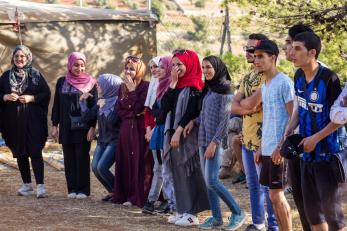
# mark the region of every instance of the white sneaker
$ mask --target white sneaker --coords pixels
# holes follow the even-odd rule
[[[76,193],[72,192],[74,193],[69,193],[68,196],[69,199],[76,199],[76,195],[77,197]]]
[[[197,217],[193,215],[189,214],[184,214],[184,216],[182,218],[175,222],[175,225],[182,226],[194,226],[199,224],[199,221]]]
[[[124,206],[128,206],[128,207],[132,206],[132,203],[128,201],[123,203]]]
[[[28,196],[34,194],[34,193],[31,183],[24,183],[19,189],[17,192],[17,195],[22,196]]]
[[[44,185],[45,184],[38,184],[37,187],[37,198],[43,198],[47,197],[46,191]]]
[[[76,195],[76,199],[86,199],[87,197],[87,195],[83,193],[79,193]]]
[[[184,214],[175,213],[177,214],[173,215],[170,215],[168,219],[168,223],[173,224],[174,224],[184,216]]]

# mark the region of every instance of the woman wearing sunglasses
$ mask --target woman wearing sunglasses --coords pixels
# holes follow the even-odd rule
[[[115,172],[115,181],[113,193],[113,201],[118,204],[122,204],[128,206],[134,205],[142,208],[146,197],[144,181],[145,179],[145,169],[144,156],[148,148],[147,147],[145,137],[144,110],[144,105],[148,89],[149,82],[143,80],[146,70],[146,65],[137,57],[133,56],[129,56],[125,62],[123,83],[116,106],[117,113],[121,120],[120,133],[117,149]]]
[[[198,150],[198,131],[197,127],[193,127],[187,135],[183,137],[183,129],[189,122],[199,116],[200,109],[201,91],[203,88],[202,74],[200,62],[197,55],[194,51],[186,50],[175,51],[172,60],[173,65],[171,73],[172,80],[167,91],[162,99],[162,111],[168,113],[166,119],[164,131],[165,136],[164,139],[163,151],[164,159],[167,154],[170,159],[171,168],[173,179],[173,183],[176,199],[176,207],[177,211],[176,215],[170,216],[167,222],[182,226],[190,226],[199,224],[197,216],[199,212],[209,209],[209,206],[206,187],[200,166]]]

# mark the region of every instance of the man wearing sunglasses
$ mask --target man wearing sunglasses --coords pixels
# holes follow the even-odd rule
[[[256,90],[260,88],[264,81],[264,77],[254,69],[254,49],[261,40],[269,40],[264,34],[251,34],[248,39],[247,44],[244,48],[248,63],[252,64],[252,71],[242,79],[239,90],[235,96],[231,108],[231,112],[243,116],[242,135],[243,133],[242,142],[243,140],[242,151],[242,159],[246,176],[247,183],[250,196],[252,219],[253,223],[248,226],[245,231],[260,230],[266,230],[265,223],[265,208],[264,203],[266,198],[268,218],[268,224],[269,230],[278,230],[278,226],[269,196],[269,188],[259,184],[259,174],[260,170],[257,164],[255,163],[254,158],[256,152],[260,147],[261,140],[262,114],[261,106],[255,109],[249,110],[241,106],[240,102],[244,99],[250,97]]]

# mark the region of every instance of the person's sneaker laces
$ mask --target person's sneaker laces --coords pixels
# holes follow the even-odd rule
[[[200,224],[198,227],[202,229],[217,229],[223,227],[223,223],[222,219],[221,221],[216,220],[214,217],[210,217],[208,218],[203,222],[205,223]]]
[[[153,215],[155,210],[154,209],[154,202],[152,202],[146,201],[144,207],[142,209],[142,213],[149,214]]]
[[[182,226],[191,226],[198,225],[199,223],[199,221],[197,217],[191,214],[185,214],[182,218],[175,222],[175,225]]]
[[[69,193],[68,196],[69,199],[75,199],[77,195],[76,193],[72,192],[73,193]]]
[[[76,199],[86,199],[87,197],[87,195],[83,193],[79,193],[76,195]]]
[[[18,189],[17,194],[17,195],[22,196],[28,196],[34,194],[34,193],[31,183],[25,183]]]
[[[38,184],[37,187],[37,198],[43,198],[47,197],[46,191],[44,185],[45,184]]]
[[[168,219],[168,223],[173,224],[177,223],[175,222],[181,219],[184,215],[185,214],[181,214],[177,213],[173,215],[170,215]]]
[[[266,228],[264,224],[263,228],[259,229],[253,224],[249,224],[251,225],[248,225],[244,231],[266,231]]]
[[[245,222],[246,218],[246,217],[243,211],[242,211],[240,215],[234,214],[232,214],[229,220],[229,224],[225,227],[224,226],[224,230],[236,230],[241,227],[244,222]]]

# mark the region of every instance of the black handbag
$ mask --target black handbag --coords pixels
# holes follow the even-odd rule
[[[74,116],[70,115],[71,126],[71,130],[85,130],[89,129],[89,128],[88,124],[84,121],[83,120],[82,116]]]
[[[73,130],[85,130],[89,129],[89,125],[88,125],[87,121],[84,121],[82,116],[80,115],[71,115],[73,114],[72,112],[80,111],[79,102],[79,98],[77,94],[77,107],[72,101],[70,108],[70,119],[71,125],[70,129]]]

